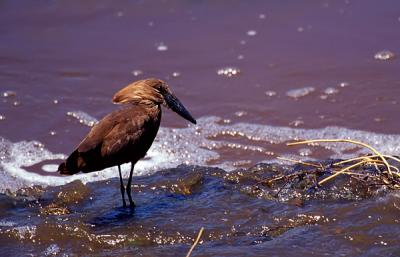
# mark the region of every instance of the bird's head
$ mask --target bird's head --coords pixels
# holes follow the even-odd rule
[[[120,104],[130,103],[133,104],[141,104],[149,106],[162,105],[166,106],[187,120],[195,124],[196,124],[196,120],[192,116],[178,99],[171,91],[168,86],[164,81],[157,79],[150,78],[152,79],[146,79],[134,82],[128,85],[117,92],[113,97],[113,103]]]

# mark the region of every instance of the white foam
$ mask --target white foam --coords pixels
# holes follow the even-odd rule
[[[296,98],[295,99],[306,96],[310,94],[315,91],[315,88],[313,87],[302,87],[304,88],[299,88],[290,90],[286,92],[286,95],[292,98]]]
[[[198,125],[184,128],[160,128],[159,132],[145,159],[138,162],[135,166],[135,175],[147,175],[164,168],[175,167],[181,163],[200,165],[208,165],[211,161],[215,165],[230,171],[235,168],[234,163],[246,161],[251,153],[265,153],[266,159],[261,161],[271,162],[271,156],[268,145],[279,144],[299,139],[346,138],[364,142],[379,149],[382,153],[396,155],[400,153],[400,135],[381,134],[338,127],[328,127],[320,129],[302,129],[286,127],[281,127],[244,123],[224,123],[219,117],[205,117],[198,119]],[[46,164],[42,166],[45,175],[28,171],[23,166],[30,166],[46,160],[65,159],[66,155],[53,153],[46,149],[39,141],[25,141],[13,143],[0,137],[0,174],[2,178],[0,185],[0,193],[7,189],[16,190],[23,186],[35,184],[46,185],[60,185],[78,179],[84,183],[118,176],[118,170],[114,167],[98,172],[61,177],[52,175],[56,168],[56,164]],[[339,143],[323,144],[321,145],[332,152],[331,158],[344,158],[367,153],[366,149],[355,149],[354,145]],[[229,148],[240,153],[241,159],[230,161],[221,158],[220,153],[225,148]],[[296,153],[283,156],[299,159],[313,159],[301,149]],[[129,164],[122,166],[124,176],[128,176]],[[242,143],[236,143],[239,138]],[[278,160],[272,158],[272,162]],[[90,115],[85,115],[91,119]]]
[[[374,58],[377,60],[389,60],[394,58],[395,56],[396,55],[392,52],[388,50],[383,50],[378,52],[374,55]]]

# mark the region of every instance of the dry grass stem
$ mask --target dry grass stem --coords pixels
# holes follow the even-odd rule
[[[311,167],[321,168],[321,165],[314,164],[312,163],[304,162],[300,160],[296,160],[283,157],[278,157],[276,158],[281,160],[288,161],[295,163],[303,164],[307,166],[313,166]]]
[[[318,139],[314,140],[310,140],[295,142],[286,144],[289,146],[297,145],[314,143],[333,142],[343,142],[350,143],[362,146],[371,150],[376,156],[380,158],[385,165],[390,176],[392,176],[393,175],[389,164],[388,163],[386,159],[381,153],[371,146],[367,144],[361,142],[348,139]]]
[[[201,227],[201,228],[194,243],[193,244],[190,249],[186,256],[186,257],[190,257],[191,254],[194,248],[195,248],[199,241],[201,237],[204,230],[204,227]]]
[[[372,187],[378,185],[384,185],[391,189],[397,190],[400,189],[400,158],[396,156],[385,155],[381,154],[378,150],[367,144],[349,139],[317,139],[315,140],[309,140],[290,143],[286,144],[289,146],[305,144],[310,144],[332,142],[337,143],[339,142],[350,143],[364,147],[372,151],[372,154],[370,154],[326,164],[313,162],[311,163],[300,160],[296,160],[280,157],[277,158],[279,159],[292,162],[315,168],[310,170],[309,168],[286,175],[273,178],[268,180],[268,183],[280,180],[284,180],[286,183],[296,178],[301,180],[306,175],[311,175],[319,177],[325,176],[329,171],[329,175],[318,182],[314,182],[319,186],[340,175],[348,175],[350,178],[355,179],[360,183],[364,183],[368,187]],[[317,177],[314,181],[318,181]]]
[[[339,175],[351,169],[361,165],[367,162],[364,160],[362,161],[361,161],[355,164],[349,166],[328,177],[318,182],[318,185],[320,185]]]
[[[373,159],[379,157],[378,155],[364,155],[366,156],[362,156],[354,158],[344,160],[333,164],[334,165],[339,165],[350,162],[362,159],[367,158]],[[382,155],[383,157],[387,159],[391,159],[399,163],[400,163],[400,159],[394,156],[386,155]]]

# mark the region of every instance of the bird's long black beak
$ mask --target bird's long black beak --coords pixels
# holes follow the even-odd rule
[[[187,120],[193,123],[194,124],[196,124],[196,121],[189,112],[177,98],[176,96],[169,92],[164,94],[164,98],[169,108]]]

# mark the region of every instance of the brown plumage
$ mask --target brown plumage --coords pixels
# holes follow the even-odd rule
[[[144,157],[155,138],[159,128],[161,117],[161,105],[165,105],[186,119],[195,124],[195,120],[180,102],[172,93],[165,82],[157,79],[147,79],[135,82],[125,87],[116,93],[113,98],[113,102],[119,104],[127,104],[126,108],[115,111],[107,115],[99,122],[94,126],[88,134],[70,155],[65,162],[61,163],[58,169],[61,174],[70,175],[75,174],[82,171],[86,173],[100,170],[114,166],[118,166],[120,178],[123,205],[126,206],[124,192],[126,190],[131,207],[135,207],[131,197],[131,187],[132,175],[135,163],[139,160]],[[123,184],[121,173],[120,164],[131,162],[130,174],[126,189]]]

